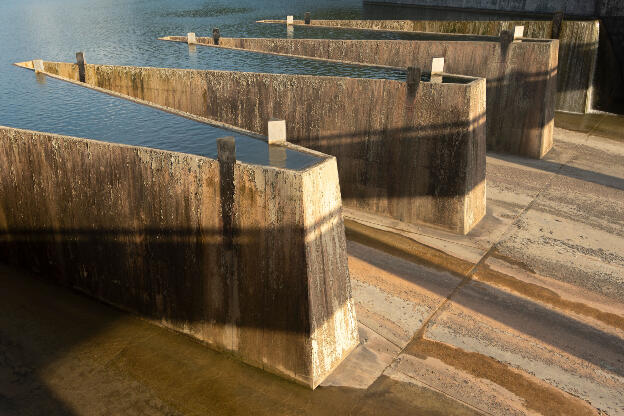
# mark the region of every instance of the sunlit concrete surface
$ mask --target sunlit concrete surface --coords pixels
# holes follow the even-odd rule
[[[411,377],[491,414],[596,414],[600,410],[610,415],[624,414],[624,168],[624,146],[622,142],[578,132],[555,129],[555,148],[541,161],[492,154],[488,154],[488,213],[480,225],[466,237],[459,238],[424,227],[412,227],[351,211],[347,213],[348,237],[351,241],[350,256],[357,311],[368,310],[368,288],[359,289],[360,282],[371,279],[370,275],[363,277],[354,266],[354,240],[399,257],[439,269],[435,272],[415,272],[419,296],[401,290],[402,297],[418,304],[410,316],[419,323],[426,316],[425,327],[413,322],[418,331],[405,348],[397,335],[383,333],[397,326],[405,330],[410,327],[397,320],[377,331],[403,349],[382,374],[389,376],[400,374]],[[457,281],[432,277],[444,269],[453,271]],[[396,313],[391,294],[389,290],[384,303]],[[441,301],[430,315],[421,311]],[[377,266],[368,260],[372,274]]]
[[[624,168],[624,142],[556,128],[554,149],[542,160],[488,154],[488,215],[467,237],[424,226],[410,225],[350,210],[346,212],[349,264],[361,345],[313,392],[214,352],[184,336],[175,334],[19,271],[6,268],[0,270],[0,414],[81,414],[281,414],[340,415],[484,414],[613,415],[624,413]]]

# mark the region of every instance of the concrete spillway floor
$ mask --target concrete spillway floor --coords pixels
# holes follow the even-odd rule
[[[347,210],[349,263],[362,343],[318,389],[312,392],[211,351],[189,339],[154,326],[69,291],[52,286],[15,269],[0,268],[0,414],[112,414],[501,414],[624,414],[624,164],[624,142],[556,128],[554,149],[542,161],[488,154],[488,216],[466,237],[424,227],[412,226]]]

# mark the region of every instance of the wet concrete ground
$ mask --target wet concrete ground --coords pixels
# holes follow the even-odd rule
[[[555,129],[555,148],[541,161],[496,154],[488,154],[488,216],[469,236],[459,236],[426,227],[414,226],[346,210],[349,263],[362,343],[318,389],[313,392],[240,363],[191,340],[20,271],[5,267],[0,268],[0,414],[308,414],[312,415],[513,414],[624,414],[624,163],[624,143],[584,133]]]
[[[578,131],[592,135],[608,138],[615,140],[624,140],[624,116],[615,114],[605,113],[598,113],[580,114],[561,112],[557,112],[555,118],[555,125],[559,128]]]

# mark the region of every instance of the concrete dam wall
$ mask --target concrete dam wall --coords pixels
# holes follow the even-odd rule
[[[364,0],[364,4],[395,5],[446,8],[453,8],[531,13],[541,13],[550,14],[558,12],[564,12],[565,14],[581,16],[624,16],[624,4],[619,0],[551,0],[547,1],[535,0],[512,1],[506,0]]]
[[[0,127],[0,241],[0,261],[27,266],[61,283],[208,343],[215,349],[229,351],[243,361],[315,388],[359,342],[347,266],[346,246],[336,162],[335,158],[319,155],[319,164],[299,171],[236,162],[230,140],[221,142],[219,161],[191,155]]]
[[[597,66],[600,32],[599,21],[579,21],[563,20],[558,32],[559,46],[557,80],[557,92],[555,110],[584,113],[591,109],[594,103],[594,77]],[[498,36],[504,30],[513,32],[515,26],[524,26],[524,38],[549,39],[553,36],[553,21],[530,21],[524,20],[494,21],[387,20],[310,20],[310,26],[351,29],[408,32],[417,32]],[[607,90],[620,83],[620,73],[616,71],[607,74],[600,80],[607,85],[600,89]],[[295,20],[294,25],[307,26],[303,20]],[[266,23],[286,23],[286,21],[277,21],[265,20]]]
[[[286,119],[288,141],[337,156],[343,203],[347,206],[409,222],[421,222],[463,233],[470,231],[485,214],[485,79],[445,77],[453,83],[405,82],[377,79],[359,79],[332,77],[110,66],[86,64],[85,81],[82,85],[98,87],[267,135],[267,120],[274,118]],[[79,66],[71,63],[43,62],[44,72],[75,81],[79,80]],[[33,68],[32,61],[18,65]]]
[[[212,38],[198,37],[196,43],[210,46],[347,62],[406,68],[412,66],[431,69],[431,61],[437,57],[445,57],[445,72],[487,78],[487,147],[491,150],[541,159],[551,148],[553,142],[554,112],[554,102],[556,90],[557,60],[558,41],[520,41],[507,44],[501,43],[499,38],[480,42],[456,40],[422,41],[392,40],[345,40],[221,38],[216,46]],[[187,38],[170,36],[162,39],[173,41],[187,42]]]

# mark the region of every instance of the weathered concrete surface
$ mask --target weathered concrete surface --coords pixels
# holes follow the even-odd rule
[[[597,69],[597,62],[599,51],[600,25],[598,21],[585,21],[563,20],[558,37],[559,43],[557,81],[557,95],[555,105],[556,110],[584,113],[591,109],[597,97],[594,97],[594,75]],[[421,32],[455,34],[467,34],[483,36],[498,36],[504,30],[513,32],[515,26],[525,26],[524,36],[528,38],[549,39],[553,33],[553,22],[524,20],[472,21],[400,20],[311,20],[310,26],[352,29],[407,32]],[[598,90],[609,91],[621,84],[621,73],[617,70],[603,74],[598,80]],[[265,20],[266,23],[285,23],[285,21]],[[303,21],[296,20],[294,24],[305,26]]]
[[[361,339],[357,349],[313,392],[224,357],[180,337],[5,267],[0,267],[0,371],[0,411],[11,414],[56,413],[102,414],[139,412],[146,414],[328,414],[399,415],[414,414],[573,415],[624,414],[624,296],[624,266],[616,259],[623,251],[624,170],[614,161],[624,153],[624,143],[555,128],[555,147],[542,161],[492,154],[488,156],[488,216],[467,237],[347,209],[347,252]],[[588,281],[610,282],[612,292],[604,295],[587,283],[579,286],[574,278],[582,275]],[[566,275],[554,275],[548,263],[569,255]],[[513,249],[524,247],[528,257],[516,256]]]
[[[388,80],[306,76],[91,65],[86,65],[86,85],[100,88],[265,134],[268,120],[275,117],[286,120],[288,141],[337,156],[343,201],[345,205],[408,222],[424,222],[464,234],[471,230],[485,214],[485,79],[453,77],[448,79],[459,82],[437,84],[425,82],[412,86],[402,82]],[[44,62],[46,73],[75,81],[78,75],[76,64]],[[32,69],[31,61],[17,65]]]
[[[443,300],[401,353],[383,373],[389,377],[410,377],[492,414],[597,414],[599,410],[611,415],[624,414],[624,231],[624,171],[618,161],[624,157],[624,144],[616,141],[555,128],[555,147],[547,157],[540,161],[493,154],[488,155],[488,216],[467,236],[457,236],[365,215],[351,210],[345,212],[351,258],[356,241],[402,259],[387,262],[386,271],[405,260],[417,262],[423,267],[452,271],[457,276],[455,283],[435,291]],[[440,271],[421,272],[414,282],[425,294],[431,287],[427,281]],[[354,296],[359,312],[363,297],[358,291],[362,269],[353,268]],[[393,341],[391,332],[383,336]],[[341,376],[338,370],[331,379]],[[368,253],[362,258],[375,258]]]
[[[456,74],[487,78],[487,149],[537,158],[541,158],[551,149],[556,87],[558,41],[532,41],[514,42],[508,45],[502,44],[499,39],[479,42],[467,42],[458,40],[462,36],[452,36],[457,40],[434,41],[366,40],[286,39],[222,38],[216,46],[211,38],[199,37],[197,43],[209,46],[346,62],[406,68],[410,66],[420,67],[425,71],[430,71],[432,59],[443,56],[445,60],[445,72]],[[164,40],[186,42],[186,37],[171,37],[160,38]]]
[[[618,0],[599,0],[595,1],[579,0],[551,0],[546,2],[533,0],[525,1],[516,1],[512,2],[504,0],[497,0],[493,1],[489,0],[364,0],[365,4],[395,5],[469,9],[497,11],[532,13],[541,13],[550,14],[562,12],[568,15],[587,16],[624,16],[624,4]]]
[[[614,140],[623,141],[624,137],[621,132],[624,130],[624,116],[605,113],[597,113],[580,115],[571,113],[558,112],[555,116],[555,125],[561,128],[586,133],[592,136],[597,136],[607,138]]]
[[[215,349],[229,351],[247,363],[284,376],[314,388],[333,370],[356,345],[358,338],[348,271],[338,178],[335,158],[327,157],[315,166],[299,171],[245,164],[223,158],[217,161],[203,157],[0,127],[0,165],[7,168],[0,178],[0,260],[30,267],[59,282],[203,341]]]

